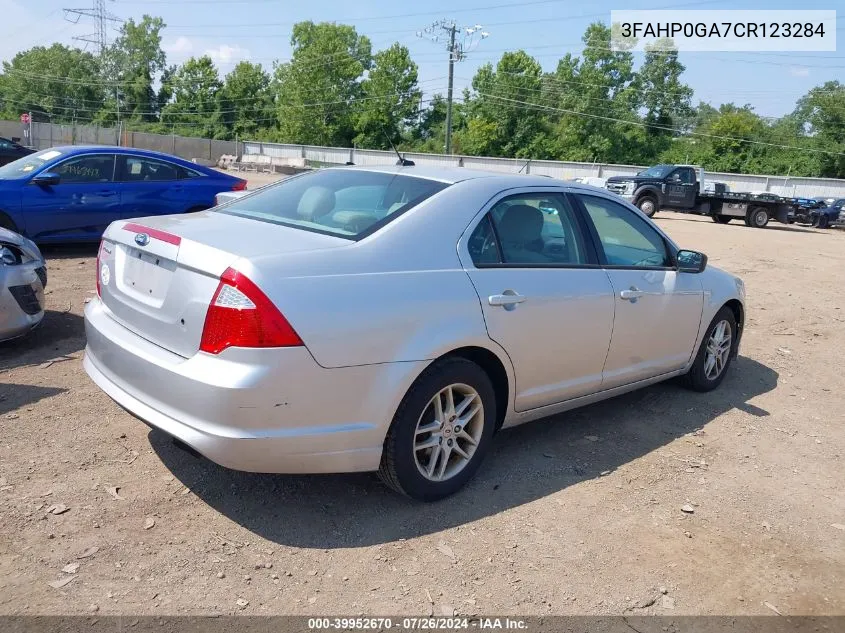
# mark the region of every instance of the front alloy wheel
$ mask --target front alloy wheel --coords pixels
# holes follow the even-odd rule
[[[730,323],[724,318],[714,327],[708,340],[707,344],[704,367],[705,376],[710,380],[716,380],[722,373],[727,366],[727,362],[731,352],[732,344],[732,331]]]

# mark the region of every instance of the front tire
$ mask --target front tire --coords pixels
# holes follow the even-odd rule
[[[654,216],[658,210],[658,203],[657,199],[650,195],[645,195],[637,203],[637,207],[650,218]]]
[[[733,311],[724,305],[711,322],[707,330],[700,346],[694,362],[691,368],[684,378],[685,385],[696,391],[707,392],[716,389],[721,383],[727,373],[733,358],[737,343],[737,324]]]
[[[388,486],[400,493],[421,501],[435,501],[455,493],[473,477],[489,448],[496,423],[496,403],[493,385],[485,371],[467,359],[454,357],[435,362],[414,383],[399,406],[385,440],[379,474],[380,479]]]

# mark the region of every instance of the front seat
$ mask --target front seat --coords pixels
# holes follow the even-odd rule
[[[543,213],[538,209],[529,205],[517,204],[506,209],[498,224],[497,229],[502,247],[505,263],[547,263],[551,260],[543,254],[543,245],[542,231],[544,223]]]

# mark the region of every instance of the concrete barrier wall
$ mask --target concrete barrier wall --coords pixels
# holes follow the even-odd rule
[[[575,162],[535,160],[416,153],[410,152],[403,155],[420,165],[445,167],[450,166],[514,173],[518,172],[549,176],[565,180],[583,177],[606,178],[619,175],[633,175],[644,169],[644,166],[582,163]],[[769,191],[786,197],[813,197],[820,196],[845,198],[845,180],[836,179],[737,174],[713,172],[705,172],[707,182],[717,181],[726,183],[731,191]],[[243,154],[261,154],[280,157],[301,157],[313,163],[345,164],[348,160],[359,165],[377,165],[394,164],[397,158],[393,152],[384,151],[254,142],[243,142]]]

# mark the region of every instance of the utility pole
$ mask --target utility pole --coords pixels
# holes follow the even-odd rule
[[[440,44],[444,35],[448,36],[447,50],[449,54],[449,60],[445,141],[445,154],[451,154],[451,148],[454,72],[454,64],[465,59],[467,53],[476,48],[482,39],[486,39],[489,35],[481,25],[466,27],[459,26],[454,20],[448,20],[444,19],[433,23],[422,31],[418,32],[416,36],[426,38]]]
[[[453,96],[454,65],[456,56],[455,45],[456,26],[453,22],[448,29],[450,37],[449,49],[449,56],[448,85],[447,92],[446,136],[445,145],[445,154],[451,154],[452,115]]]

